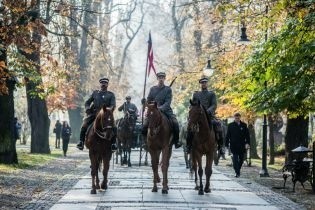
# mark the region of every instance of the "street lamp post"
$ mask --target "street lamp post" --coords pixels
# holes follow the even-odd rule
[[[264,114],[263,119],[263,128],[262,151],[262,167],[259,173],[260,175],[260,177],[269,177],[269,174],[267,168],[267,125],[267,118],[266,114]],[[265,42],[267,42],[268,36],[268,27],[266,27],[265,36]],[[268,13],[268,5],[266,5],[266,17]],[[267,89],[267,81],[265,81],[264,84],[265,89]],[[267,65],[266,60],[264,64],[265,70],[267,67]]]

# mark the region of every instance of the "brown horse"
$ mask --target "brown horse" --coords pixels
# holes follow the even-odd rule
[[[147,146],[151,157],[151,161],[154,178],[153,180],[154,186],[153,184],[152,192],[157,192],[158,190],[157,185],[160,181],[158,170],[159,158],[162,151],[162,156],[161,165],[163,177],[163,183],[162,194],[168,194],[168,177],[167,173],[168,173],[169,162],[171,155],[172,151],[171,138],[171,129],[167,118],[157,107],[157,103],[155,102],[153,103],[147,104],[148,109],[147,112],[148,127],[147,142]]]
[[[111,147],[111,139],[113,136],[114,119],[112,109],[103,106],[97,115],[92,127],[88,133],[87,138],[85,142],[86,147],[89,149],[89,155],[91,163],[92,188],[91,194],[96,194],[96,189],[107,189],[107,182],[108,172],[110,164],[111,154],[112,156]],[[102,161],[103,163],[103,180],[101,186],[99,184],[98,169],[99,171]]]
[[[196,190],[200,189],[198,195],[203,195],[205,191],[207,193],[211,192],[210,187],[210,178],[212,174],[212,166],[214,157],[214,153],[216,148],[215,135],[213,125],[209,126],[209,120],[205,110],[200,103],[200,101],[194,102],[190,100],[191,107],[189,111],[188,129],[194,133],[192,144],[192,165],[195,175]],[[206,165],[205,169],[206,179],[206,184],[204,190],[203,187],[202,178],[203,174],[202,163],[202,156],[206,154]],[[200,183],[198,187],[197,166],[198,168],[198,173]]]
[[[128,113],[130,112],[126,112],[125,116],[119,121],[117,126],[118,128],[117,135],[118,147],[121,158],[121,165],[126,164],[128,164],[128,167],[131,167],[130,154],[131,156],[131,149],[133,141],[133,133],[135,125],[134,120],[130,114]],[[128,159],[127,157],[128,154]]]

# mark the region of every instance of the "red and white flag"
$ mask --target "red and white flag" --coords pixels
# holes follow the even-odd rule
[[[152,45],[151,32],[149,32],[148,48],[148,70],[147,68],[148,73],[148,77],[149,77],[151,69],[154,71],[154,72],[156,76],[156,71],[154,65],[154,58]]]

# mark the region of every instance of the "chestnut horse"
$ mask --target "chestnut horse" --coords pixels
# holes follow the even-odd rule
[[[154,178],[153,179],[153,184],[152,192],[157,192],[158,190],[157,185],[160,181],[158,170],[159,158],[162,151],[161,167],[163,176],[162,189],[162,194],[168,194],[168,178],[167,172],[168,174],[169,161],[171,156],[172,150],[171,140],[172,134],[170,126],[167,118],[157,107],[157,103],[155,102],[153,103],[147,104],[148,109],[147,112],[148,127],[147,142],[147,147],[151,157],[151,161]]]
[[[200,189],[199,190],[198,194],[203,196],[204,192],[208,193],[211,192],[210,187],[210,178],[212,174],[212,166],[214,157],[214,153],[216,149],[216,145],[215,136],[213,125],[209,126],[210,121],[208,118],[206,111],[198,99],[198,102],[194,102],[190,100],[191,106],[189,112],[188,129],[195,134],[193,136],[191,156],[192,154],[192,167],[195,173],[196,190]],[[202,163],[202,156],[206,154],[206,165],[205,169],[206,179],[206,184],[204,190],[203,187],[202,178],[203,174]],[[197,166],[198,168],[198,173],[200,183],[198,187]]]
[[[128,164],[128,167],[131,167],[130,154],[131,156],[131,149],[133,142],[133,133],[135,125],[134,120],[131,115],[127,111],[125,115],[118,123],[117,128],[118,126],[117,137],[119,152],[121,156],[121,165],[126,164]]]
[[[86,147],[89,149],[89,157],[91,162],[91,166],[92,186],[91,194],[96,194],[96,189],[107,189],[108,173],[110,164],[110,160],[112,155],[111,148],[111,139],[113,136],[114,119],[112,109],[103,106],[97,115],[92,127],[87,134],[87,138],[85,142]],[[100,181],[98,175],[98,171],[101,165],[103,161],[103,180],[101,186],[99,184]]]

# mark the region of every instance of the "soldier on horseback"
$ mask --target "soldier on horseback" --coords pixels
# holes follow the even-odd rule
[[[199,82],[201,86],[201,91],[196,91],[193,95],[193,101],[198,100],[199,100],[201,105],[205,108],[207,113],[211,120],[215,124],[216,124],[215,119],[215,113],[217,106],[217,102],[215,93],[213,91],[209,91],[207,85],[208,87],[208,78],[204,77],[202,77],[199,81]],[[192,132],[188,130],[187,137],[187,153],[190,153],[191,151],[192,144],[193,134]],[[216,135],[216,139],[219,146],[219,148],[222,144],[223,139],[222,134],[220,134],[217,128],[218,126],[215,125],[214,128]]]
[[[171,105],[172,97],[172,90],[169,86],[165,86],[164,82],[167,75],[163,72],[158,72],[157,75],[158,85],[151,87],[151,88],[148,95],[147,100],[149,102],[155,101],[157,104],[159,110],[164,113],[171,122],[173,129],[173,142],[175,146],[175,148],[177,148],[181,147],[181,143],[179,141],[179,125],[175,115],[170,105]],[[148,122],[147,120],[144,122],[142,134],[146,136],[148,131]],[[144,99],[143,102],[145,101]]]
[[[102,78],[99,80],[100,86],[100,90],[97,90],[93,91],[93,92],[89,98],[85,103],[86,115],[88,115],[84,118],[80,133],[80,141],[78,145],[77,143],[77,148],[81,150],[83,150],[84,146],[84,143],[89,126],[93,123],[95,119],[98,112],[102,109],[103,105],[114,110],[116,105],[116,101],[115,96],[112,92],[107,90],[109,79],[107,78]],[[118,129],[114,128],[114,134],[112,139],[111,140],[112,146],[112,150],[117,150],[116,143],[117,130]],[[91,107],[91,105],[93,101],[93,105]]]
[[[129,96],[126,97],[126,102],[123,103],[118,109],[118,111],[123,111],[126,116],[126,113],[129,113],[130,117],[133,119],[133,123],[135,124],[137,119],[138,111],[138,110],[135,104],[131,103],[131,97]]]

